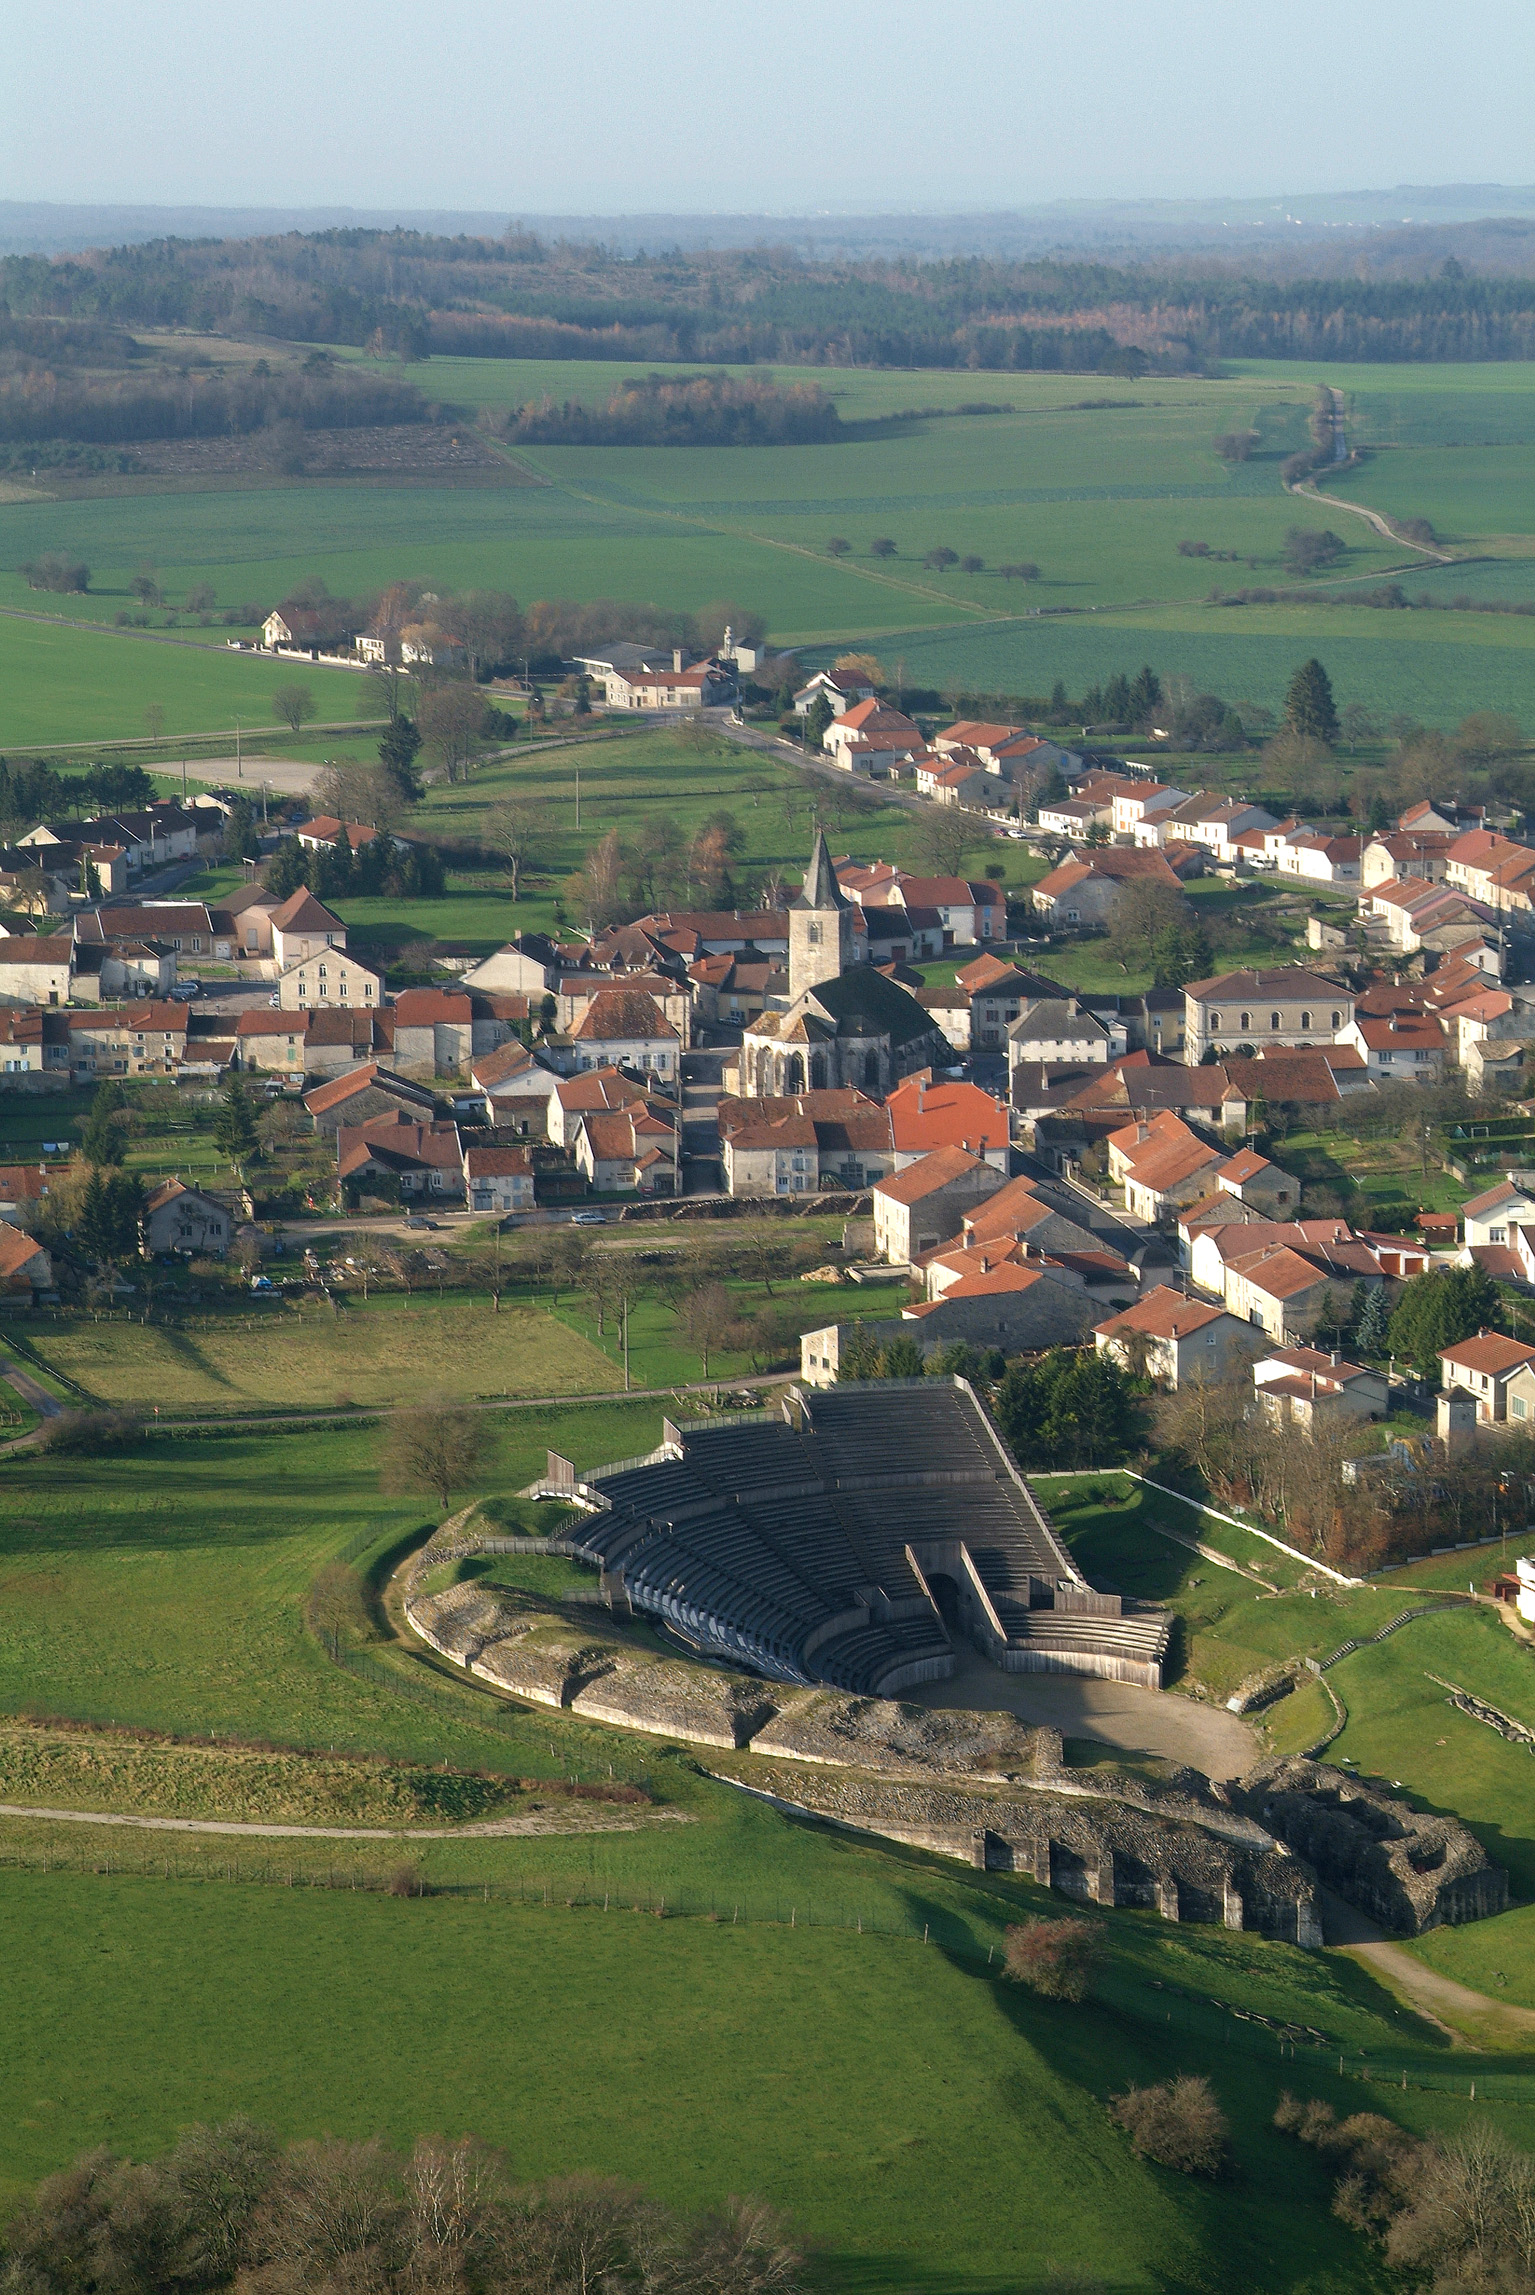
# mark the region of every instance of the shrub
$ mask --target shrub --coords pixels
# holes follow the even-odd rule
[[[1085,1996],[1104,1945],[1100,1931],[1085,1920],[1066,1918],[1033,1918],[1007,1929],[1005,1937],[1005,1963],[1008,1975],[1050,1998],[1080,2003]]]
[[[1130,2089],[1110,2103],[1110,2116],[1127,2132],[1137,2153],[1182,2174],[1218,2175],[1226,2157],[1228,2122],[1204,2077],[1183,2075],[1157,2086]]]
[[[91,1456],[131,1447],[144,1439],[145,1430],[143,1420],[128,1410],[104,1410],[69,1409],[46,1423],[39,1436],[36,1447],[53,1454],[67,1456]]]

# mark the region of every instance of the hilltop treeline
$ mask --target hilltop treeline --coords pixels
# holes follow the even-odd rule
[[[13,322],[70,319],[106,328],[181,327],[361,346],[405,356],[556,356],[639,361],[960,367],[991,371],[1047,368],[1186,371],[1227,355],[1383,361],[1505,359],[1535,356],[1535,279],[1515,274],[1471,275],[1452,262],[1430,279],[1252,277],[1198,258],[1118,265],[1056,260],[810,258],[772,247],[619,256],[601,247],[542,242],[526,233],[447,239],[409,231],[340,230],[238,241],[163,241],[56,259],[20,255],[0,262],[0,299]]]
[[[765,379],[735,379],[719,374],[670,379],[655,375],[626,379],[600,408],[569,401],[557,407],[550,398],[515,409],[504,427],[507,439],[531,443],[678,445],[761,445],[820,442],[836,438],[842,425],[835,404],[818,384],[800,384],[785,388]]]

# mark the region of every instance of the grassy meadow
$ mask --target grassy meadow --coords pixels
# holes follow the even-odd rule
[[[28,1337],[42,1363],[105,1403],[232,1416],[265,1406],[320,1409],[351,1403],[370,1406],[408,1402],[426,1391],[511,1398],[612,1392],[623,1383],[623,1351],[612,1306],[599,1333],[592,1302],[577,1291],[558,1298],[509,1285],[498,1313],[488,1292],[432,1291],[429,1277],[408,1296],[399,1290],[341,1293],[336,1307],[245,1299],[191,1309],[174,1325],[67,1315],[29,1326]],[[847,1294],[789,1281],[768,1301],[762,1284],[743,1278],[726,1282],[743,1318],[772,1305],[774,1338],[766,1353],[788,1357],[800,1332],[833,1318],[898,1316],[910,1295],[904,1282],[861,1286]],[[705,1376],[701,1356],[688,1343],[666,1299],[648,1292],[633,1303],[630,1318],[630,1376],[636,1388],[695,1382]],[[710,1350],[709,1375],[726,1381],[749,1374],[754,1357],[738,1346]]]
[[[1389,578],[1455,590],[1493,576],[1509,596],[1531,596],[1526,369],[1512,366],[1328,370],[1251,361],[1220,377],[1119,382],[1076,376],[778,370],[830,390],[849,429],[835,444],[741,449],[518,447],[501,480],[454,485],[335,478],[229,482],[114,479],[0,504],[0,609],[97,622],[131,607],[130,576],[152,565],[175,614],[193,583],[212,583],[221,609],[272,603],[303,575],[320,573],[339,594],[362,594],[405,575],[448,589],[490,586],[531,598],[612,596],[692,611],[724,597],[765,615],[778,640],[824,651],[860,640],[905,663],[909,682],[1044,693],[1060,678],[1073,693],[1144,660],[1228,697],[1276,707],[1297,661],[1320,651],[1342,702],[1449,723],[1476,707],[1520,708],[1535,631],[1518,618],[1449,613],[1415,617],[1331,605],[1223,607],[1211,592],[1284,585],[1283,540],[1288,526],[1334,524],[1348,548],[1322,586],[1345,591]],[[49,676],[53,656],[5,637],[1,744],[136,733],[147,701],[159,699],[174,730],[209,730],[241,711],[234,684],[264,665],[220,663],[216,701],[186,664],[124,675],[74,631],[84,675]],[[1445,577],[1350,514],[1284,496],[1278,464],[1301,443],[1317,382],[1346,389],[1352,437],[1370,459],[1337,482],[1340,495],[1403,516],[1427,516],[1472,567]],[[471,412],[541,397],[604,397],[621,376],[593,363],[454,359],[405,370],[431,395]],[[83,557],[93,569],[90,594],[60,601],[28,591],[20,564],[50,548]],[[1228,466],[1212,450],[1216,434],[1250,427],[1260,441],[1249,462]],[[980,573],[932,572],[922,561],[937,544],[986,561]],[[999,567],[1029,561],[1041,569],[1035,582],[1008,581]],[[881,536],[897,542],[893,559],[869,554]],[[1179,542],[1204,543],[1212,557],[1180,555]]]

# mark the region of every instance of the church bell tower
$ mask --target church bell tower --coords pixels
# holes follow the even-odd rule
[[[789,993],[791,1003],[806,991],[849,970],[856,960],[854,904],[841,892],[821,830],[817,831],[804,883],[789,909]]]

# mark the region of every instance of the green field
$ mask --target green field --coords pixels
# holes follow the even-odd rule
[[[1334,380],[1348,391],[1352,437],[1375,453],[1339,485],[1346,498],[1433,520],[1459,553],[1492,560],[1501,595],[1535,596],[1529,558],[1528,375],[1522,367],[1316,370],[1271,362],[1238,365],[1224,378],[1088,386],[1081,377],[808,370],[836,398],[851,435],[831,445],[743,449],[520,448],[506,484],[238,483],[111,480],[110,490],[0,504],[0,606],[92,621],[130,608],[130,575],[152,564],[174,612],[194,581],[214,584],[221,609],[274,602],[301,575],[320,573],[339,594],[364,594],[405,575],[448,589],[495,586],[522,598],[617,596],[690,611],[724,598],[764,614],[779,640],[827,650],[861,638],[905,665],[910,682],[1044,693],[1060,678],[1072,693],[1145,659],[1206,689],[1276,707],[1297,660],[1320,650],[1342,701],[1449,723],[1475,706],[1521,707],[1535,631],[1522,619],[1452,614],[1417,617],[1321,606],[1227,608],[1206,602],[1212,589],[1283,585],[1282,542],[1289,525],[1333,523],[1348,546],[1330,586],[1396,579],[1454,590],[1488,579],[1485,563],[1449,581],[1348,513],[1284,497],[1278,463],[1301,442],[1314,384]],[[243,701],[208,698],[192,675],[136,670],[121,695],[94,670],[59,681],[25,650],[6,662],[0,743],[138,732],[145,700],[161,697],[172,727],[204,730],[232,717]],[[466,408],[608,393],[619,375],[586,363],[441,360],[407,371],[429,393]],[[62,602],[35,596],[15,568],[50,548],[77,554],[92,566],[92,593]],[[1229,467],[1211,451],[1215,433],[1249,426],[1260,434],[1252,460]],[[921,560],[938,543],[987,562],[979,574],[929,572]],[[1041,568],[1037,583],[1008,582],[998,567],[1027,559]],[[221,664],[220,695],[259,666]],[[897,557],[875,561],[868,545],[882,535],[897,541]],[[1181,557],[1179,541],[1200,541],[1225,557]],[[834,535],[853,545],[840,561],[826,555]]]
[[[0,747],[146,737],[145,709],[159,706],[166,738],[228,730],[232,750],[237,718],[248,728],[274,726],[273,692],[283,684],[302,683],[311,688],[317,717],[329,722],[378,717],[378,704],[365,679],[353,672],[321,669],[307,663],[267,661],[222,648],[216,640],[149,639],[137,634],[72,628],[57,622],[0,615]]]
[[[1288,2067],[1248,2063],[1101,2009],[1056,2010],[999,1987],[967,1955],[880,1937],[446,1901],[398,1904],[376,1898],[57,1876],[0,1881],[7,2049],[0,2087],[11,2188],[90,2141],[157,2149],[186,2121],[248,2110],[293,2136],[385,2134],[409,2142],[429,2097],[436,2122],[500,2144],[521,2176],[578,2168],[618,2175],[694,2209],[746,2188],[790,2211],[817,2249],[816,2283],[827,2289],[959,2295],[1019,2295],[1087,2276],[1116,2288],[1366,2289],[1377,2283],[1365,2246],[1327,2214],[1325,2174],[1265,2126]],[[1238,2168],[1224,2186],[1199,2187],[1138,2163],[1101,2110],[1111,2086],[1207,2062],[1234,2123]],[[935,1913],[955,1885],[912,1860],[880,1856],[892,1879]]]

